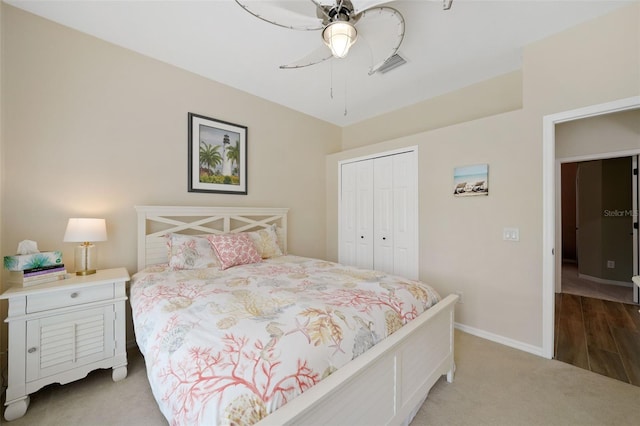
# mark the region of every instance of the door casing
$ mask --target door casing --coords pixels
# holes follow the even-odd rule
[[[542,351],[541,355],[549,359],[553,358],[554,352],[554,316],[556,283],[560,270],[561,255],[556,257],[555,253],[556,249],[561,247],[561,232],[558,232],[556,226],[560,220],[558,216],[559,194],[557,183],[559,172],[555,152],[555,125],[560,123],[640,108],[640,96],[635,96],[614,101],[543,116],[542,176],[543,199],[542,206],[542,251]],[[638,152],[623,154],[616,152],[616,156],[634,155]]]

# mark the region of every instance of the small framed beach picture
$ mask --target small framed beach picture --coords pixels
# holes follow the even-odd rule
[[[188,117],[189,124],[188,133],[188,192],[226,193],[247,195],[247,127],[218,120],[189,112]]]
[[[454,185],[453,192],[454,196],[459,197],[486,195],[489,193],[488,172],[488,164],[481,164],[479,165],[474,165],[454,168]]]

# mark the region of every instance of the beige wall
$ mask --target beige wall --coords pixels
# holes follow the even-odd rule
[[[541,354],[542,339],[542,118],[546,115],[627,97],[640,95],[640,53],[639,42],[640,5],[634,4],[604,17],[584,24],[525,48],[523,62],[523,109],[398,138],[390,141],[353,149],[327,156],[327,252],[330,259],[337,259],[337,164],[339,160],[411,145],[419,146],[420,242],[420,278],[431,283],[444,295],[461,290],[464,294],[464,303],[456,307],[456,321],[468,328]],[[451,193],[453,167],[480,163],[489,163],[490,193],[488,197],[454,199]],[[501,240],[504,227],[520,228],[520,241],[516,243]],[[357,140],[378,141],[375,131],[367,135],[365,129],[358,128]],[[345,148],[351,148],[348,128],[343,131]],[[391,122],[387,116],[377,117],[378,124]],[[414,115],[412,120],[419,121],[422,117]],[[464,100],[464,93],[455,95]]]
[[[530,176],[536,174],[536,163],[529,160],[538,155],[535,146],[514,143],[513,135],[518,133],[525,124],[521,110],[397,139],[389,142],[327,156],[327,204],[335,213],[328,213],[328,258],[337,260],[337,190],[337,161],[406,146],[418,145],[419,154],[419,211],[420,279],[432,284],[443,295],[459,291],[463,291],[465,303],[456,309],[456,322],[482,330],[513,338],[526,334],[540,333],[541,317],[537,312],[537,322],[527,315],[511,315],[512,312],[530,312],[535,301],[541,304],[541,291],[535,283],[541,280],[541,270],[532,260],[540,257],[541,232],[536,232],[535,223],[537,204],[528,189],[531,184]],[[489,163],[489,197],[456,198],[452,196],[454,166]],[[502,227],[520,227],[520,243],[502,242]]]
[[[63,249],[65,262],[73,261],[73,244],[62,243],[67,218],[77,215],[98,215],[107,219],[109,241],[98,245],[101,267],[122,265],[135,272],[135,204],[148,204],[287,206],[291,208],[291,250],[305,255],[324,256],[324,230],[312,225],[325,219],[323,191],[324,155],[339,149],[341,130],[337,127],[50,22],[5,4],[5,78],[3,103],[6,117],[3,204],[10,207],[3,210],[3,252],[12,253],[21,239],[35,239],[42,249]],[[196,113],[248,127],[248,195],[203,194],[187,192],[187,112]]]
[[[578,163],[578,214],[579,218],[578,229],[578,271],[581,275],[599,280],[611,281],[632,286],[631,279],[633,274],[632,199],[632,162],[630,156],[588,161]],[[614,267],[608,266],[608,261],[614,261]]]
[[[343,129],[343,150],[359,147],[452,125],[462,123],[480,118],[522,108],[522,72],[518,70],[468,86],[462,90],[455,91],[391,112],[380,117],[369,119],[347,127]]]
[[[578,225],[579,229],[578,246],[579,260],[578,273],[592,277],[603,278],[602,251],[603,244],[602,197],[602,161],[590,161],[579,164],[578,173],[579,177],[578,192],[578,209],[580,213]]]
[[[594,117],[562,123],[556,125],[556,157],[559,159],[577,157],[582,157],[628,151],[640,149],[640,109]]]
[[[640,5],[634,4],[597,19],[572,28],[557,36],[548,38],[528,46],[524,49],[523,64],[524,83],[523,88],[523,102],[526,110],[543,114],[559,112],[624,98],[638,94],[640,86],[640,62],[637,58],[640,54]]]
[[[602,160],[603,183],[602,203],[603,211],[600,212],[602,216],[602,256],[601,260],[603,279],[627,283],[631,288],[633,272],[633,237],[632,196],[632,162],[630,157]],[[614,261],[614,268],[608,266],[608,261]]]
[[[291,208],[289,250],[298,254],[319,257],[325,256],[325,229],[316,225],[326,221],[324,190],[325,155],[339,150],[341,133],[335,126],[53,23],[2,3],[3,50],[3,91],[2,104],[4,115],[2,147],[2,254],[14,254],[18,242],[24,239],[36,240],[41,250],[61,249],[69,269],[73,270],[73,245],[62,241],[68,217],[93,215],[107,219],[108,241],[97,245],[100,268],[124,266],[133,274],[136,270],[136,219],[134,206],[147,204],[164,205],[269,206]],[[248,127],[248,195],[187,193],[187,112],[192,112]]]

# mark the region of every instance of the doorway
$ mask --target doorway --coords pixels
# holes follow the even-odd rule
[[[556,176],[560,175],[556,168],[556,124],[623,111],[635,110],[640,108],[640,96],[632,97],[549,115],[543,117],[542,177],[543,195],[543,201],[542,220],[543,224],[542,251],[542,356],[551,359],[554,354],[554,319],[556,283],[560,276],[561,256],[555,256],[555,247],[561,248],[561,233],[555,227],[560,221],[556,207]],[[626,155],[635,155],[639,152],[623,154]]]
[[[557,292],[627,303],[634,303],[632,276],[638,275],[637,264],[637,225],[637,156],[613,157],[605,156],[584,161],[561,161],[561,229],[562,237],[560,286]]]

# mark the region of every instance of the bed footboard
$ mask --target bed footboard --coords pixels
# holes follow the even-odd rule
[[[454,378],[454,307],[459,296],[450,295],[398,331],[296,398],[262,420],[258,425],[331,424],[337,425],[372,424],[402,424],[424,399],[430,389],[443,374],[450,383]]]

